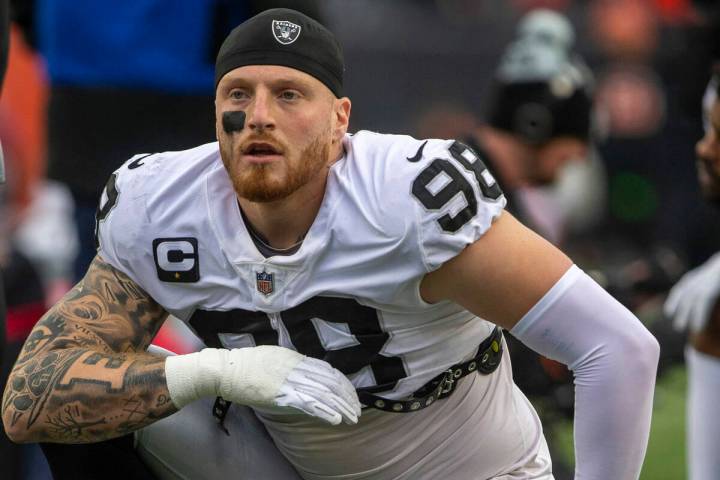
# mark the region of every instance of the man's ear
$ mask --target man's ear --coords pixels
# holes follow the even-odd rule
[[[333,138],[333,142],[339,142],[345,135],[348,129],[351,110],[351,100],[347,97],[342,97],[342,98],[334,100],[334,115]]]

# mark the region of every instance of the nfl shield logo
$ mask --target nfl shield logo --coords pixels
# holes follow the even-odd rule
[[[267,296],[274,292],[274,274],[263,271],[264,272],[256,272],[256,287],[259,292]]]
[[[288,45],[294,42],[299,36],[301,30],[301,26],[288,21],[272,20],[272,31],[275,38],[278,42],[284,45]]]

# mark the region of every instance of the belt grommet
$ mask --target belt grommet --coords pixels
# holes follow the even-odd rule
[[[458,368],[453,373],[454,378],[460,378],[460,377],[462,374],[462,369]]]
[[[382,400],[376,400],[374,403],[374,404],[377,408],[381,408],[385,407],[385,402]]]
[[[418,401],[414,402],[413,402],[410,407],[410,410],[415,410],[419,409],[421,405],[420,402],[416,402]]]
[[[489,354],[487,353],[485,353],[482,358],[481,361],[483,364],[487,362],[489,358]]]
[[[425,405],[427,406],[433,403],[434,401],[434,396],[430,395],[426,400]]]
[[[477,366],[476,362],[472,361],[468,366],[468,370],[470,371],[474,371],[477,367]]]
[[[402,411],[403,409],[403,405],[399,403],[395,403],[394,405],[393,403],[392,409],[395,411]]]

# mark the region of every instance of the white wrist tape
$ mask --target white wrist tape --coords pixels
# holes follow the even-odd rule
[[[185,355],[172,356],[166,359],[165,367],[166,379],[170,396],[175,406],[179,409],[196,400],[205,397],[218,396],[219,385],[228,351],[217,349],[205,349],[201,351]]]
[[[638,478],[647,446],[659,349],[658,343],[636,317],[577,267],[573,266],[511,330],[512,334],[536,352],[566,364],[575,374],[575,423],[576,479],[591,480],[633,480]]]
[[[167,358],[165,367],[167,384],[171,399],[177,408],[181,408],[191,402],[203,397],[221,396],[227,400],[254,406],[269,406],[274,404],[274,399],[290,372],[304,357],[296,352],[286,349],[281,350],[277,347],[259,346],[259,347],[228,350],[222,349],[207,349],[187,355],[180,355]]]

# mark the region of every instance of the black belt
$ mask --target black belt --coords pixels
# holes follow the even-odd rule
[[[418,411],[428,406],[437,400],[448,397],[455,389],[459,379],[471,373],[478,372],[485,375],[490,374],[496,370],[502,358],[502,330],[497,326],[491,335],[482,342],[475,357],[465,362],[454,365],[434,378],[406,399],[400,400],[390,400],[362,390],[357,391],[360,402],[366,406],[385,411],[398,413]],[[224,426],[224,421],[231,403],[218,396],[213,407],[213,415],[217,420],[221,429],[228,435],[230,434]]]
[[[455,389],[459,379],[471,373],[478,372],[485,375],[490,374],[496,370],[502,358],[502,333],[500,328],[496,327],[491,335],[480,344],[477,355],[470,360],[452,366],[442,373],[438,375],[406,399],[398,400],[391,400],[373,394],[367,391],[358,390],[358,398],[365,406],[385,411],[400,413],[417,411],[431,405],[434,401],[448,397]]]

